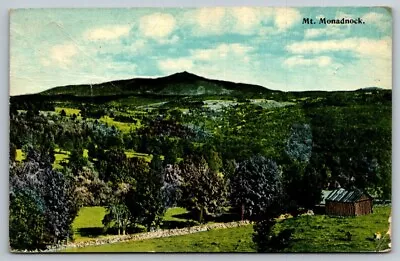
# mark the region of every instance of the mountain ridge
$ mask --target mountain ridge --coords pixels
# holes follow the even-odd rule
[[[269,89],[260,85],[233,82],[206,78],[186,71],[182,71],[166,76],[154,78],[135,78],[111,81],[95,84],[84,84],[60,86],[38,93],[42,95],[63,95],[86,96],[121,95],[155,94],[168,96],[175,95],[230,95],[239,95],[243,93],[252,93],[259,94],[273,92],[282,92]]]

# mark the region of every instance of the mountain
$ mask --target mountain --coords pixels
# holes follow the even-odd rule
[[[272,90],[256,85],[209,79],[184,71],[185,72],[176,73],[168,76],[156,78],[136,78],[124,80],[119,80],[90,85],[91,84],[77,85],[72,85],[56,87],[45,91],[40,94],[44,95],[62,95],[85,96],[99,96],[122,95],[131,95],[150,94],[167,96],[178,95],[224,95],[257,94],[270,93]]]
[[[382,88],[373,86],[371,87],[366,87],[355,90],[357,91],[379,91],[384,89]]]

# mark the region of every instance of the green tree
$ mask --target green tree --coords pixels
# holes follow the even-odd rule
[[[126,181],[129,177],[129,171],[127,168],[127,159],[126,155],[122,149],[111,149],[111,150],[98,153],[97,168],[99,173],[99,177],[106,182],[110,181],[115,184]]]
[[[246,217],[252,220],[258,220],[263,218],[265,212],[271,212],[277,201],[281,201],[282,199],[283,193],[281,181],[281,173],[277,164],[272,160],[259,155],[250,158],[240,163],[231,182],[231,196],[234,206],[241,209],[242,218]]]
[[[72,182],[69,178],[56,171],[52,170],[51,165],[40,164],[32,159],[23,163],[11,166],[10,171],[10,232],[10,244],[12,249],[32,249],[43,248],[44,246],[58,243],[71,237],[71,227],[73,220],[77,214],[78,208]],[[37,153],[31,152],[32,156]]]
[[[60,113],[60,116],[65,117],[66,117],[66,113],[64,109],[62,109]]]
[[[292,237],[294,230],[292,229],[286,229],[282,231],[277,234],[273,233],[273,228],[276,223],[275,219],[268,218],[259,221],[258,220],[254,226],[254,233],[252,238],[254,243],[255,243],[257,252],[280,252],[290,245],[290,241]]]
[[[17,152],[17,148],[15,144],[11,142],[10,144],[9,151],[9,158],[10,156],[9,160],[11,161],[15,161],[16,160]]]
[[[285,192],[284,200],[287,202],[288,210],[296,215],[299,207],[312,208],[321,200],[323,182],[320,174],[316,171],[314,161],[316,157],[312,158],[312,133],[310,125],[306,124],[294,124],[291,129],[291,132],[286,145],[285,150],[286,155],[283,158],[283,183]]]
[[[104,217],[102,221],[106,228],[115,223],[115,227],[116,226],[118,231],[118,235],[121,235],[121,229],[122,231],[122,235],[125,235],[127,226],[130,224],[131,215],[129,210],[127,206],[123,203],[115,204],[113,204],[106,207],[107,214]]]
[[[77,148],[72,150],[69,157],[67,166],[71,169],[73,173],[77,174],[77,172],[83,169],[83,167],[87,166],[88,164],[88,160],[83,155],[83,149],[81,148]]]
[[[211,170],[203,157],[198,163],[196,163],[190,159],[185,160],[181,166],[183,179],[182,190],[182,197],[184,200],[184,206],[198,214],[199,222],[204,222],[205,215],[219,214],[226,207],[227,199],[227,185],[222,174]]]
[[[81,206],[103,206],[108,205],[111,200],[112,196],[112,190],[111,185],[98,178],[100,177],[92,164],[88,164],[88,166],[85,166],[81,169],[74,173],[67,167],[63,168],[64,175],[72,176],[74,180],[75,186],[75,191],[77,200]]]
[[[131,159],[129,169],[134,170],[133,178],[134,176],[136,183],[135,189],[131,189],[127,194],[125,200],[126,205],[130,211],[132,219],[132,223],[145,225],[144,226],[149,230],[160,225],[165,211],[165,206],[164,206],[162,190],[163,184],[163,172],[161,160],[159,156],[154,155],[149,167],[143,160],[135,160]]]
[[[109,205],[105,208],[107,209],[107,213],[104,217],[102,221],[103,225],[107,228],[113,225],[117,228],[119,236],[122,229],[122,234],[125,235],[127,227],[131,224],[132,215],[129,209],[126,205],[126,196],[130,190],[134,189],[133,185],[126,183],[119,183],[114,190],[114,194],[110,200]]]
[[[28,249],[26,250],[43,249],[47,246],[44,240],[44,232],[45,222],[44,211],[45,209],[43,200],[34,190],[20,189],[15,189],[10,193],[9,218],[9,237],[10,247],[13,249]]]

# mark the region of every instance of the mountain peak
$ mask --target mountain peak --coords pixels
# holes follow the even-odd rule
[[[187,71],[181,71],[183,72],[179,72],[175,74],[182,75],[196,75],[194,74],[193,74]]]
[[[199,76],[195,74],[191,73],[187,71],[184,71],[180,72],[173,74],[170,75],[165,77],[166,78],[174,78],[190,80],[202,78],[202,77]]]

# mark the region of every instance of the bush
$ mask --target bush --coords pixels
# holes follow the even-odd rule
[[[294,232],[294,229],[285,229],[281,231],[275,235],[272,229],[275,223],[272,219],[270,220],[264,220],[256,223],[254,227],[253,241],[255,242],[258,252],[280,252],[286,248],[290,245],[290,241]]]

